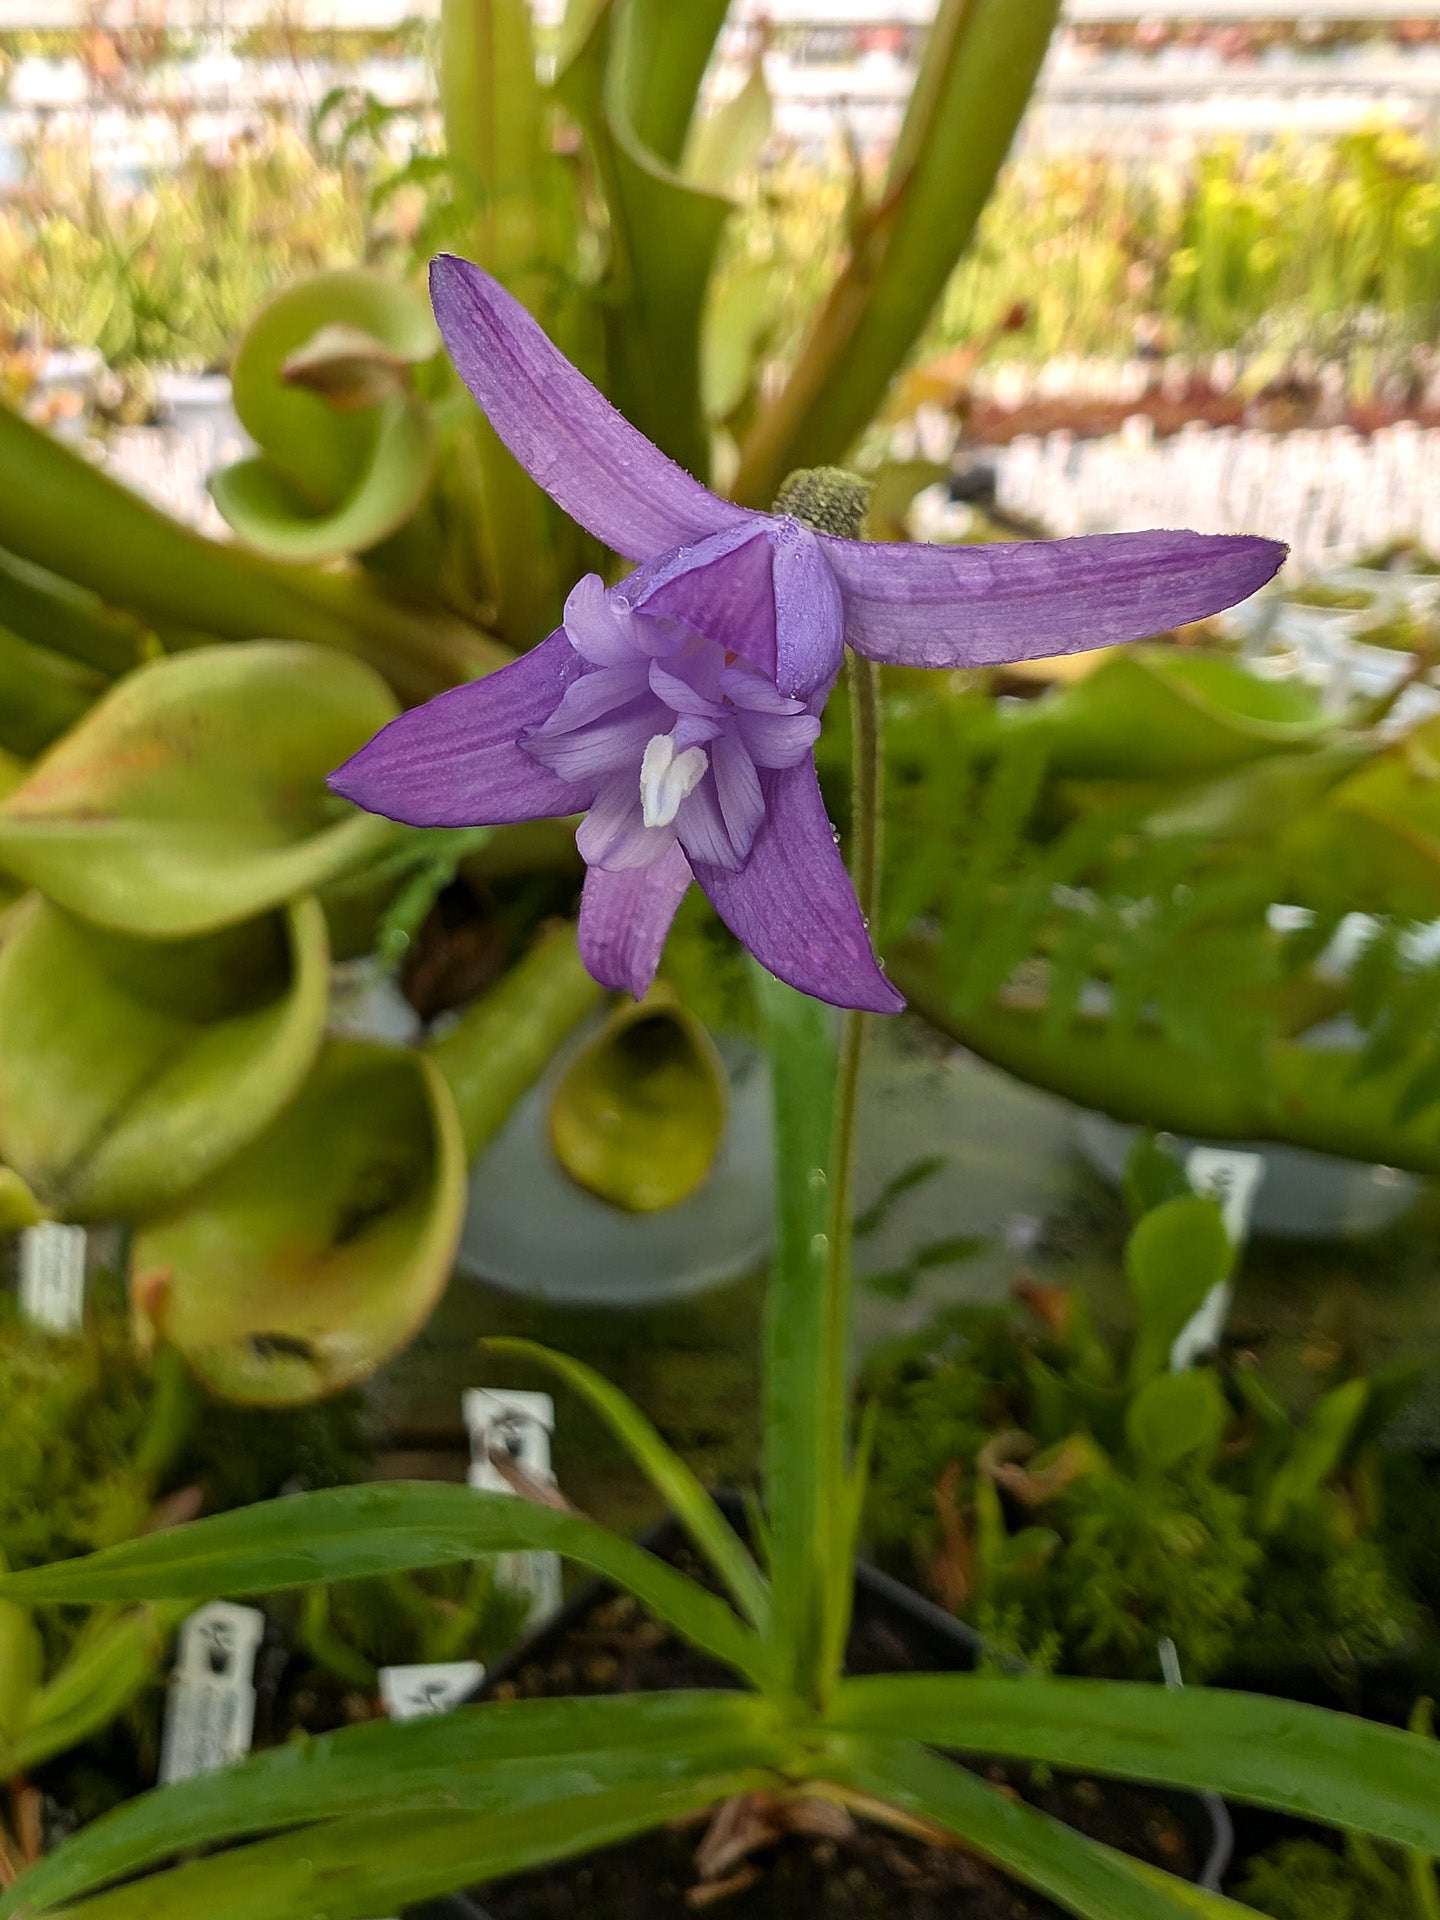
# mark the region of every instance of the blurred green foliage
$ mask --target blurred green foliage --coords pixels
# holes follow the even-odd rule
[[[1155,1679],[1161,1638],[1174,1640],[1186,1678],[1198,1681],[1231,1671],[1315,1669],[1338,1679],[1404,1649],[1424,1618],[1403,1558],[1387,1537],[1377,1436],[1415,1382],[1410,1372],[1335,1382],[1302,1420],[1287,1414],[1252,1367],[1206,1364],[1176,1373],[1167,1369],[1174,1336],[1231,1264],[1213,1203],[1182,1194],[1145,1212],[1131,1235],[1125,1261],[1135,1319],[1131,1337],[1114,1345],[1099,1336],[1080,1295],[1023,1284],[1014,1307],[958,1307],[877,1352],[863,1380],[877,1410],[875,1463],[866,1522],[877,1552],[979,1627],[997,1651],[1076,1673]],[[1219,1239],[1204,1252],[1206,1215]]]

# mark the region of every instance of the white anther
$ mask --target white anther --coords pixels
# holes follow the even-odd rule
[[[670,826],[675,819],[681,803],[698,785],[708,770],[709,763],[707,754],[698,746],[677,754],[672,733],[653,736],[645,749],[640,774],[640,788],[644,825],[649,828]]]

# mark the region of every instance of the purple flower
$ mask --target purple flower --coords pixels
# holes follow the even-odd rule
[[[459,258],[442,257],[432,265],[432,300],[447,347],[460,373],[509,451],[568,514],[636,567],[613,589],[591,574],[571,591],[561,628],[512,664],[399,717],[331,777],[333,790],[366,808],[414,826],[474,826],[584,813],[576,841],[587,865],[579,929],[585,964],[604,986],[641,995],[650,987],[672,918],[693,878],[738,939],[774,974],[807,993],[842,1006],[894,1012],[904,1003],[880,971],[820,793],[812,751],[846,643],[870,659],[914,666],[973,667],[1066,653],[1148,635],[1229,606],[1257,590],[1279,568],[1285,549],[1266,539],[1158,532],[978,547],[865,544],[820,533],[788,516],[750,511],[716,497],[648,442],[566,361],[527,312],[490,277]]]

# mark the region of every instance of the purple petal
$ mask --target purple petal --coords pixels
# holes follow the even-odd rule
[[[716,739],[709,750],[718,800],[726,831],[732,846],[747,854],[764,817],[765,807],[760,781],[753,761],[739,737],[731,732]]]
[[[708,699],[686,679],[670,671],[657,659],[650,663],[648,678],[651,691],[676,713],[716,721],[724,719],[724,708],[718,702]]]
[[[668,931],[693,875],[683,853],[674,843],[666,854],[642,869],[619,872],[591,868],[584,885],[579,924],[580,953],[588,971],[602,986],[642,998],[652,984]]]
[[[803,710],[797,715],[779,715],[743,711],[737,716],[736,730],[749,756],[757,767],[775,769],[789,768],[797,764],[813,747],[821,732],[821,719]]]
[[[791,519],[772,522],[773,564],[777,650],[775,681],[780,693],[808,700],[821,690],[827,695],[839,672],[843,660],[844,610],[839,583],[817,536]]]
[[[1055,541],[969,546],[860,543],[818,536],[843,590],[848,644],[873,659],[920,667],[980,666],[1062,654],[1145,637],[1222,610],[1253,594],[1276,573],[1288,550],[1280,543],[1248,536],[1208,536],[1181,531],[1107,534]]]
[[[676,718],[672,731],[676,753],[683,752],[692,746],[705,745],[724,730],[726,718],[722,715],[714,719],[701,715],[682,715]]]
[[[738,869],[743,860],[728,831],[720,806],[713,778],[706,777],[681,804],[673,826],[675,834],[693,865],[702,862],[719,869]]]
[[[542,732],[547,737],[585,727],[639,698],[647,692],[647,679],[644,662],[630,660],[624,666],[597,668],[586,672],[569,686],[556,710],[545,723]]]
[[[695,876],[726,925],[766,968],[795,988],[836,1005],[886,1013],[900,1011],[905,1002],[880,972],[848,874],[839,855],[811,759],[789,770],[761,775],[768,810],[746,865],[738,874],[711,867],[697,868]]]
[[[620,590],[639,611],[658,619],[670,618],[747,661],[773,680],[776,657],[775,589],[768,523],[753,515],[749,525],[724,531],[690,548],[666,556],[621,582]]]
[[[647,828],[644,823],[637,768],[617,775],[602,786],[576,834],[577,848],[588,865],[614,871],[631,870],[651,864],[666,853],[675,840],[673,828]]]
[[[579,524],[628,559],[639,560],[688,544],[753,518],[746,510],[719,500],[633,428],[563,356],[524,307],[479,267],[444,254],[432,263],[430,281],[436,318],[453,363],[501,440],[532,478]]]
[[[564,614],[565,630],[576,650],[594,665],[605,667],[626,666],[635,661],[641,650],[636,621],[627,604],[609,593],[599,575],[591,573],[577,582],[567,599]]]
[[[783,694],[769,681],[757,673],[741,667],[730,666],[723,669],[719,676],[719,692],[737,709],[769,715],[795,715],[807,711],[804,701]]]
[[[599,781],[626,768],[634,774],[638,793],[638,769],[647,743],[655,733],[667,730],[657,703],[647,699],[636,706],[572,732],[549,733],[542,728],[528,736],[523,749],[560,778],[591,792]]]
[[[540,764],[517,744],[517,735],[544,722],[583,667],[562,630],[557,630],[534,650],[487,677],[453,689],[394,719],[328,779],[331,790],[360,806],[415,827],[455,827],[504,824],[576,812],[587,803],[588,793]]]

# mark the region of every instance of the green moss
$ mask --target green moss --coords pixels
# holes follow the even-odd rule
[[[1160,1639],[1174,1640],[1186,1678],[1199,1681],[1239,1668],[1309,1665],[1340,1679],[1413,1646],[1427,1616],[1415,1597],[1411,1568],[1372,1524],[1373,1442],[1357,1439],[1355,1456],[1340,1443],[1320,1485],[1299,1489],[1279,1526],[1265,1522],[1276,1473],[1315,1440],[1269,1399],[1271,1425],[1257,1429],[1251,1393],[1219,1375],[1228,1421],[1220,1448],[1202,1449],[1164,1471],[1133,1452],[1125,1344],[1101,1342],[1077,1299],[1057,1293],[1034,1296],[1031,1308],[960,1308],[878,1353],[863,1382],[878,1408],[875,1465],[866,1515],[868,1541],[881,1562],[948,1603],[1007,1652],[1068,1671],[1111,1677],[1155,1678]],[[1403,1490],[1392,1497],[1393,1531],[1435,1538],[1440,1497],[1427,1491],[1405,1515]]]
[[[144,1430],[149,1399],[148,1377],[117,1323],[101,1321],[80,1342],[61,1341],[34,1334],[9,1315],[0,1321],[0,1504],[0,1552],[17,1569],[88,1551],[135,1531],[149,1502],[136,1483],[133,1458]]]
[[[373,1454],[357,1395],[294,1411],[255,1411],[205,1402],[172,1355],[153,1364],[135,1351],[119,1310],[92,1310],[83,1339],[59,1341],[34,1331],[7,1312],[0,1319],[0,1552],[16,1568],[67,1558],[131,1536],[144,1524],[154,1501],[181,1487],[199,1486],[207,1510],[222,1510],[272,1496],[288,1485],[325,1486],[364,1477]]]
[[[1401,1867],[1376,1848],[1350,1845],[1343,1853],[1314,1839],[1287,1839],[1250,1862],[1234,1893],[1239,1900],[1276,1920],[1419,1920]]]
[[[1237,1638],[1256,1616],[1252,1590],[1264,1552],[1247,1531],[1247,1502],[1195,1470],[1174,1482],[1148,1483],[1098,1474],[1083,1481],[1062,1501],[1058,1518],[1066,1542],[1051,1571],[1037,1612],[1059,1638],[1069,1670],[1111,1677],[1157,1678],[1159,1640],[1173,1639],[1186,1677],[1194,1682],[1210,1678],[1226,1664]]]

